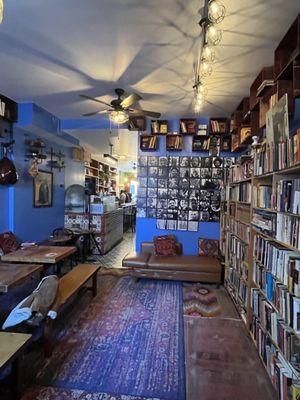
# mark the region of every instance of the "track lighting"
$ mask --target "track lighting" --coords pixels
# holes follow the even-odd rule
[[[209,24],[206,31],[206,40],[209,45],[214,46],[220,44],[222,37],[222,31],[212,24]]]
[[[220,1],[216,0],[210,0],[208,6],[208,18],[212,23],[217,24],[223,21],[224,17],[225,17],[226,11],[225,7]]]

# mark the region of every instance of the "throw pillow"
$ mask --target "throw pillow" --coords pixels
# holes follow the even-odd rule
[[[20,244],[13,233],[11,232],[5,232],[1,234],[0,235],[0,247],[5,255],[6,254],[13,252],[20,248]]]
[[[176,256],[176,244],[175,239],[173,235],[166,235],[162,236],[158,236],[154,237],[154,251],[155,255],[162,256]]]
[[[200,238],[198,242],[199,255],[202,256],[207,256],[218,257],[219,253],[219,242],[218,240],[206,239],[202,239]]]

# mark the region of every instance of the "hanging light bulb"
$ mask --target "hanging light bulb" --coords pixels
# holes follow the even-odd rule
[[[200,78],[204,78],[210,76],[212,73],[212,68],[211,64],[210,64],[205,61],[201,63],[200,68]]]
[[[206,98],[208,90],[207,90],[206,86],[203,85],[203,83],[200,83],[197,88],[197,92],[196,95],[201,97]]]
[[[218,24],[219,23],[224,19],[226,12],[225,6],[219,1],[217,0],[211,0],[208,5],[208,17],[211,22],[214,23]]]
[[[3,0],[0,0],[0,25],[3,19]]]
[[[216,46],[217,45],[221,42],[222,36],[222,31],[212,24],[209,24],[206,31],[206,39],[208,44],[212,46]]]
[[[195,103],[194,110],[194,111],[196,114],[200,113],[201,109],[201,104]]]
[[[203,47],[201,55],[202,60],[207,62],[208,63],[213,63],[213,62],[215,58],[215,52],[212,47],[211,47],[207,44]]]

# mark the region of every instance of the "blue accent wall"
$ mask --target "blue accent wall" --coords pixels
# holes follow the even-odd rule
[[[137,218],[136,229],[136,249],[139,250],[141,242],[146,241],[152,241],[153,237],[157,235],[174,234],[179,241],[183,244],[183,249],[185,254],[198,254],[198,238],[219,239],[220,231],[220,227],[218,222],[199,222],[198,232],[175,231],[169,230],[160,230],[156,228],[156,219],[146,218]],[[192,152],[192,135],[183,138],[183,151],[166,151],[166,136],[158,136],[159,142],[157,151],[145,152],[138,149],[138,155],[155,156],[192,156],[207,157],[209,152]],[[168,119],[169,125],[169,131],[178,132],[179,130],[179,119],[173,118],[172,120]],[[202,118],[198,120],[198,124],[209,124],[209,118]],[[231,157],[237,155],[229,152],[221,152],[221,156],[227,156]]]

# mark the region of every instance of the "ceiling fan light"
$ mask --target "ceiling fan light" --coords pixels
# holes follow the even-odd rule
[[[215,59],[215,52],[212,47],[207,44],[203,47],[201,55],[202,60],[207,62],[208,63],[213,63],[213,62]]]
[[[126,123],[129,119],[129,116],[125,112],[120,110],[121,111],[113,111],[109,113],[109,118],[113,123],[118,124],[122,124]]]
[[[209,45],[214,46],[218,45],[221,41],[222,37],[222,31],[212,24],[209,24],[206,31],[206,40]]]
[[[0,0],[0,25],[3,20],[3,0]]]
[[[208,5],[208,17],[211,22],[217,24],[223,21],[224,18],[226,13],[226,9],[225,7],[220,1],[216,0],[211,0]]]

